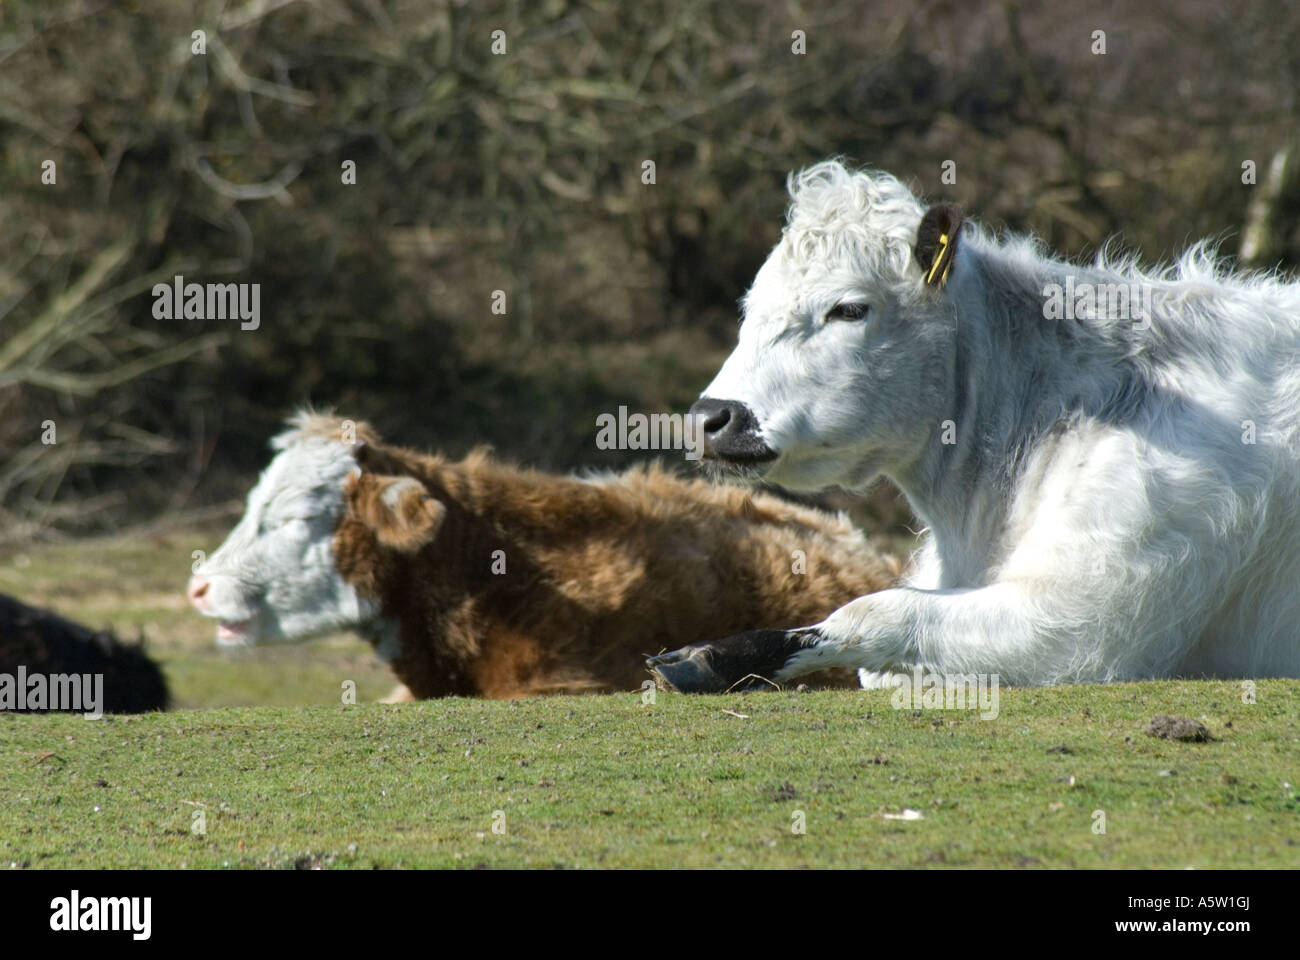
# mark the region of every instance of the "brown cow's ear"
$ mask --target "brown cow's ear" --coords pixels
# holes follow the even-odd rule
[[[386,476],[364,473],[345,482],[349,513],[371,530],[379,544],[404,553],[413,553],[433,540],[445,517],[446,507],[430,495],[425,487],[415,478]]]
[[[393,456],[387,447],[377,441],[361,440],[350,447],[350,454],[362,471],[386,474],[398,474],[406,472],[405,464]]]
[[[941,288],[945,284],[955,258],[961,227],[964,219],[959,208],[952,204],[942,203],[930,207],[924,215],[918,228],[914,253],[923,272],[924,284],[929,287]]]

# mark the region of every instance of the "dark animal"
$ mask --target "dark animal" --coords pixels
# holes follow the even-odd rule
[[[103,674],[103,711],[109,713],[136,713],[167,709],[169,702],[168,686],[159,665],[144,652],[142,644],[123,644],[109,631],[95,631],[45,610],[29,606],[11,597],[0,595],[0,674],[16,675],[21,666],[28,674]]]

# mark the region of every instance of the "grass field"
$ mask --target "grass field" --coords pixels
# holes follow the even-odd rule
[[[969,711],[893,710],[888,692],[765,693],[706,698],[659,694],[651,705],[635,694],[504,702],[449,700],[387,706],[364,702],[389,689],[393,680],[362,644],[346,639],[230,657],[211,649],[211,627],[186,612],[181,591],[193,549],[211,549],[219,532],[45,547],[0,556],[0,589],[96,626],[109,623],[131,638],[141,629],[170,676],[180,709],[164,714],[91,720],[65,715],[0,715],[0,866],[33,867],[1036,867],[1300,867],[1300,681],[1260,681],[1250,704],[1236,682],[1172,682],[1046,689],[1001,689],[998,719],[982,720]],[[1156,713],[1197,717],[1216,738],[1206,744],[1147,737],[1141,728]],[[356,681],[361,705],[340,703],[341,681]],[[1095,811],[1105,811],[1105,834],[1094,832]],[[919,819],[891,819],[909,808]]]

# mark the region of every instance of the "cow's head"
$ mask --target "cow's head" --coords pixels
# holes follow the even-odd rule
[[[928,210],[895,178],[879,173],[852,172],[833,160],[790,177],[791,204],[782,238],[760,270],[743,303],[744,315],[737,347],[691,410],[704,418],[706,461],[798,490],[830,486],[861,487],[879,473],[899,469],[916,456],[947,413],[954,355],[952,298],[965,273],[957,247],[962,218],[953,206],[941,205]]]
[[[374,542],[406,551],[414,548],[426,534],[431,538],[441,514],[441,505],[426,499],[417,480],[401,477],[360,477],[365,450],[379,441],[366,425],[331,417],[302,414],[290,420],[290,429],[271,441],[277,453],[248,496],[246,512],[218,550],[199,566],[189,583],[189,599],[201,613],[218,621],[217,644],[237,647],[280,640],[300,640],[337,630],[362,627],[378,616],[377,603],[341,573],[337,548],[340,529],[369,531]],[[360,562],[354,551],[349,563]]]

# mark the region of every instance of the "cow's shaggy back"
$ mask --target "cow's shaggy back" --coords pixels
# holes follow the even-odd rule
[[[789,626],[822,616],[860,592],[882,589],[898,577],[898,561],[875,551],[845,519],[745,490],[679,479],[653,466],[584,480],[505,466],[481,450],[456,463],[376,443],[361,453],[363,473],[348,485],[349,511],[334,540],[340,571],[359,593],[402,624],[402,636],[418,635],[416,625],[436,620],[435,642],[403,645],[392,666],[419,697],[452,694],[514,695],[635,688],[646,679],[643,658],[688,638],[711,638],[773,622]],[[435,536],[410,560],[411,520],[432,504],[437,504]],[[851,670],[814,680],[854,686]]]

